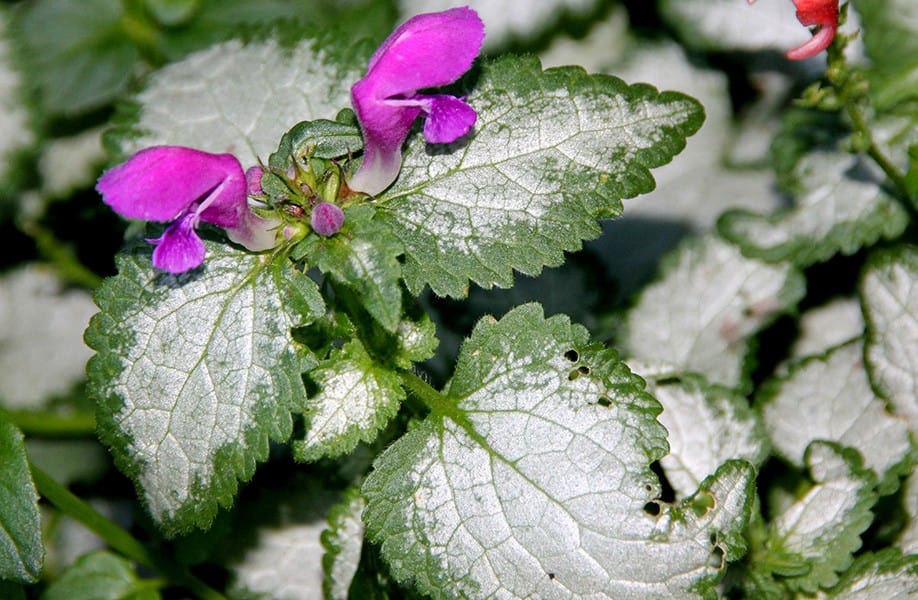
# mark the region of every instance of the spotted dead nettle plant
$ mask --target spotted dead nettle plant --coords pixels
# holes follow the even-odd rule
[[[288,39],[280,29],[261,38],[226,41],[152,73],[110,140],[121,158],[96,181],[101,200],[123,218],[147,222],[116,257],[118,273],[101,285],[85,340],[96,352],[87,368],[100,434],[161,533],[170,538],[210,528],[268,457],[287,456],[304,477],[280,493],[288,528],[265,529],[259,547],[227,566],[239,594],[274,593],[251,565],[285,563],[277,551],[329,524],[323,537],[326,596],[341,599],[361,586],[406,585],[435,598],[572,598],[715,597],[727,564],[743,558],[750,539],[781,547],[780,561],[761,561],[760,582],[787,576],[783,591],[811,593],[835,584],[880,486],[892,490],[911,450],[907,427],[894,419],[876,417],[890,443],[883,452],[854,432],[844,440],[863,448],[864,462],[824,431],[885,410],[868,397],[849,418],[815,424],[773,448],[816,482],[807,494],[775,503],[784,512],[767,524],[756,519],[756,471],[772,450],[766,436],[788,437],[783,419],[816,374],[850,372],[853,385],[821,390],[825,402],[871,386],[863,361],[883,362],[894,349],[886,312],[908,292],[899,272],[915,273],[912,252],[876,259],[862,286],[888,290],[889,301],[867,303],[871,330],[863,360],[858,340],[788,368],[764,390],[756,412],[742,398],[751,384],[748,359],[752,336],[795,307],[805,291],[801,269],[838,249],[829,242],[796,254],[797,237],[770,248],[749,231],[796,231],[810,222],[807,202],[784,223],[737,213],[722,220],[725,240],[713,234],[682,244],[624,315],[616,333],[629,363],[565,315],[549,316],[534,302],[477,321],[441,386],[419,374],[440,343],[424,294],[463,299],[472,287],[511,287],[517,274],[537,275],[600,234],[602,221],[622,215],[624,201],[654,190],[653,169],[671,162],[705,120],[702,104],[687,95],[572,67],[546,69],[532,56],[480,57],[487,26],[472,8],[461,7],[409,17],[376,48],[336,35]],[[830,45],[838,25],[838,3],[795,2],[801,23],[819,27],[812,41],[788,53],[791,58],[811,57]],[[831,501],[851,516],[841,529],[823,521],[818,528],[833,552],[809,544],[794,516]],[[863,214],[893,214],[900,234],[907,217],[871,187]],[[909,404],[893,370],[879,380],[893,403]],[[18,451],[2,473],[27,473],[25,453]],[[41,561],[30,560],[12,575],[35,579]],[[109,573],[126,567],[103,557],[88,566]],[[0,442],[22,445],[16,431],[0,428]],[[319,474],[331,474],[344,493],[325,490]],[[816,188],[805,192],[815,205],[824,195]],[[195,586],[181,567],[179,585]]]

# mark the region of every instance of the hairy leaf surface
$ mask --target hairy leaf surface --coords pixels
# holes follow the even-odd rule
[[[44,555],[41,533],[37,494],[31,477],[22,432],[0,416],[0,579],[26,583],[34,582],[40,577]]]
[[[428,146],[419,134],[409,140],[399,178],[379,199],[390,227],[404,242],[406,253],[405,280],[416,294],[428,283],[437,295],[465,296],[469,279],[485,287],[512,285],[514,268],[526,274],[537,274],[543,267],[562,264],[564,252],[578,250],[584,239],[594,238],[601,232],[597,219],[619,216],[622,200],[653,190],[654,181],[648,169],[665,164],[684,147],[686,138],[699,128],[704,117],[699,103],[686,96],[640,84],[630,86],[609,75],[587,75],[582,69],[570,67],[542,70],[536,59],[506,57],[486,64],[465,98],[479,114],[473,133],[446,148]]]
[[[907,419],[911,430],[918,435],[918,354],[915,350],[918,346],[918,247],[904,246],[894,250],[875,255],[869,263],[861,283],[862,305],[867,323],[867,339],[865,347],[865,357],[871,381],[881,397],[889,403],[893,412]]]
[[[208,259],[202,268],[177,277],[153,270],[146,250],[119,256],[119,275],[106,281],[96,298],[102,312],[94,317],[86,334],[87,343],[98,352],[89,365],[92,390],[101,401],[98,415],[104,439],[112,446],[119,465],[135,480],[139,493],[155,519],[170,532],[209,525],[219,505],[230,505],[238,480],[251,478],[257,460],[266,459],[269,439],[284,440],[292,433],[291,410],[302,403],[305,393],[301,377],[309,359],[291,337],[290,328],[306,324],[324,312],[324,306],[315,283],[282,258],[274,262],[268,257],[239,251],[222,244],[207,243]]]
[[[659,280],[644,288],[635,306],[630,310],[619,342],[630,357],[650,361],[666,361],[685,370],[700,372],[712,383],[738,388],[745,386],[748,367],[746,363],[750,337],[781,313],[793,306],[803,296],[804,282],[800,273],[787,264],[772,265],[744,257],[738,249],[713,236],[689,239],[664,259]]]
[[[642,384],[612,352],[590,345],[587,331],[561,316],[545,319],[539,305],[523,305],[499,320],[483,319],[463,347],[455,374],[443,395],[417,384],[411,389],[429,402],[433,412],[379,457],[363,488],[368,504],[365,517],[370,538],[382,544],[382,552],[398,580],[414,580],[421,592],[437,597],[589,597],[598,598],[689,597],[709,592],[724,563],[743,553],[742,531],[752,502],[753,470],[746,462],[730,461],[703,482],[694,497],[675,505],[652,504],[658,510],[644,510],[662,492],[649,464],[666,454],[666,432],[655,419],[661,407],[642,390]]]
[[[893,489],[898,486],[898,479],[892,470],[909,456],[911,447],[908,425],[905,419],[890,414],[882,401],[871,389],[864,366],[862,340],[858,339],[833,349],[823,356],[810,357],[792,366],[787,374],[776,377],[764,385],[757,400],[776,453],[802,467],[805,449],[815,440],[829,440],[858,450],[863,457],[865,466],[871,469]]]

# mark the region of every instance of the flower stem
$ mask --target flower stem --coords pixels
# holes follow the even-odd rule
[[[181,565],[172,561],[155,555],[128,532],[108,519],[56,481],[49,475],[31,463],[31,473],[39,494],[63,513],[73,518],[101,537],[106,543],[129,559],[159,572],[175,583],[182,585],[203,600],[225,600],[224,596],[192,575]]]

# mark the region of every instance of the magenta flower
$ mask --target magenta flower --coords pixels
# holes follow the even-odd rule
[[[275,241],[274,224],[255,215],[248,209],[246,179],[239,161],[230,154],[214,154],[178,146],[156,146],[140,151],[124,163],[109,170],[100,177],[96,186],[104,201],[120,215],[129,218],[171,223],[159,238],[147,240],[156,246],[152,258],[154,266],[175,275],[202,265],[206,248],[195,231],[201,221],[226,229],[230,239],[252,250],[262,250],[272,247]]]
[[[448,95],[417,94],[418,90],[443,86],[453,82],[468,70],[479,52],[484,35],[484,26],[476,12],[466,6],[435,13],[417,15],[400,26],[388,37],[370,59],[366,75],[351,88],[352,102],[363,132],[364,140],[363,162],[348,184],[351,189],[373,195],[381,192],[395,180],[401,167],[401,148],[415,119],[423,112],[426,116],[423,133],[429,143],[451,143],[470,131],[477,118],[475,111],[461,99]]]

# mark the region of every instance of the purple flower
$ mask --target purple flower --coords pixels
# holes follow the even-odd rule
[[[348,184],[351,189],[372,195],[381,192],[395,180],[401,167],[401,147],[415,119],[423,112],[427,116],[423,131],[425,139],[432,143],[449,143],[468,133],[476,121],[476,112],[461,99],[453,96],[418,94],[417,90],[447,85],[456,80],[469,69],[479,52],[484,35],[484,25],[474,10],[464,7],[434,13],[417,15],[403,24],[390,35],[370,59],[366,76],[351,88],[352,102],[363,132],[364,140],[363,162]]]
[[[338,232],[341,228],[345,219],[345,215],[341,208],[334,204],[327,202],[321,202],[312,209],[311,218],[311,226],[316,233],[323,236],[330,236]]]
[[[195,231],[201,221],[225,228],[230,238],[252,250],[264,250],[274,245],[273,223],[254,214],[248,208],[246,179],[239,161],[230,154],[214,154],[178,146],[156,146],[140,151],[124,163],[109,170],[100,177],[96,187],[105,202],[119,214],[127,218],[164,222],[172,222],[159,238],[147,240],[156,246],[153,255],[153,266],[175,274],[195,268],[203,263],[205,252],[204,244]]]

